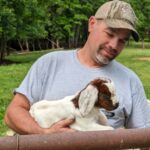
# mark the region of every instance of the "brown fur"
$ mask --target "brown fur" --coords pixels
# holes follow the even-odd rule
[[[92,85],[96,87],[99,92],[98,96],[98,100],[96,101],[95,106],[99,108],[104,108],[108,110],[113,110],[117,108],[118,106],[119,105],[113,106],[112,102],[110,98],[111,98],[111,94],[108,88],[104,83],[111,82],[111,81],[107,79],[108,80],[104,79],[98,78],[94,80],[89,83],[84,89],[80,91],[78,95],[73,99],[72,100],[73,103],[76,108],[79,108],[79,103],[78,103],[80,95],[80,94],[87,86],[91,84]]]

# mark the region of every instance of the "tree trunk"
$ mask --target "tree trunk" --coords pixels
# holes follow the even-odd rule
[[[51,40],[52,49],[54,49],[56,44],[52,41]]]
[[[40,41],[38,39],[38,46],[40,50],[42,49]]]
[[[51,41],[48,37],[48,41],[51,43],[51,47],[54,49],[56,44],[52,39]]]
[[[3,38],[2,40],[1,38],[0,51],[0,65],[3,61],[5,56],[5,53],[7,45],[7,41]]]
[[[32,50],[35,51],[35,44],[33,39],[31,43],[32,47]]]
[[[25,40],[26,50],[26,51],[30,51],[29,47],[29,43],[27,39]]]
[[[75,36],[76,34],[75,38],[75,42],[74,46],[77,47],[78,47],[80,43],[78,43],[80,34],[80,26],[78,25],[76,29],[76,33]]]
[[[71,39],[69,35],[68,38],[68,48],[71,48]]]
[[[10,55],[10,51],[6,46],[6,53],[8,57]]]
[[[46,40],[46,45],[45,43],[46,49],[49,49],[49,41]]]
[[[56,43],[56,48],[60,48],[59,41],[57,38]]]
[[[21,51],[23,52],[24,50],[21,42],[18,38],[18,43]]]
[[[0,65],[2,63],[3,57],[3,40],[1,38],[0,49]]]
[[[128,40],[126,44],[126,46],[130,46],[130,40]]]

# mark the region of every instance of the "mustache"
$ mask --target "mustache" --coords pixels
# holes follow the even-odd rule
[[[118,52],[116,49],[110,48],[105,47],[107,46],[101,45],[99,46],[99,50],[103,49],[110,53],[111,55],[115,55],[119,53]]]

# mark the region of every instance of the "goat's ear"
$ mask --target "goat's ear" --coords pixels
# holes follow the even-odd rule
[[[88,85],[85,89],[80,92],[79,101],[79,110],[82,116],[84,116],[88,114],[92,109],[94,107],[96,100],[97,102],[98,96],[98,91],[96,87],[92,85]]]

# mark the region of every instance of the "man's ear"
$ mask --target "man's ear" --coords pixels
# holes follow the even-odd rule
[[[97,21],[94,16],[92,16],[89,18],[88,25],[88,32],[91,32],[93,29]]]

